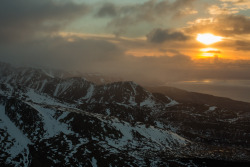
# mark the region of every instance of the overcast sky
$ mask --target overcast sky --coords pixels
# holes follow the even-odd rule
[[[210,80],[250,80],[250,0],[128,0],[124,1],[110,0],[2,0],[0,6],[0,61],[39,66],[44,66],[84,72],[95,72],[110,75],[118,75],[130,80],[134,80],[142,83],[155,82],[159,83]],[[208,46],[197,41],[197,34],[208,33],[223,37],[222,41]]]

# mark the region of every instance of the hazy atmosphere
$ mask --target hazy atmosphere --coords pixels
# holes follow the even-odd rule
[[[79,167],[128,167],[245,167],[250,167],[250,0],[0,0],[0,167],[52,167],[56,166]]]
[[[25,65],[40,67],[58,68],[63,70],[78,71],[84,73],[100,73],[104,75],[118,76],[127,80],[132,80],[144,85],[165,85],[228,97],[249,102],[250,78],[250,0],[128,0],[124,1],[104,0],[11,0],[2,0],[0,7],[0,61],[13,63],[20,66]]]

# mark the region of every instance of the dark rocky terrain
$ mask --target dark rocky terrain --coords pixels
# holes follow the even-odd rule
[[[16,68],[4,63],[0,63],[0,166],[32,166],[36,167],[43,166],[250,166],[250,111],[249,104],[226,99],[219,101],[220,97],[207,96],[193,97],[198,95],[175,96],[167,92],[144,88],[133,82],[117,82],[100,85],[89,81],[82,77],[61,77],[40,69],[28,68]],[[201,97],[206,97],[205,104]],[[238,105],[243,107],[233,108]]]

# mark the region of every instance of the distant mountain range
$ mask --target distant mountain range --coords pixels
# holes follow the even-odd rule
[[[100,76],[95,74],[75,75],[59,71],[31,68],[17,68],[5,63],[0,63],[0,166],[23,166],[27,167],[56,166],[167,166],[250,166],[250,104],[232,100],[203,94],[187,92],[182,90],[166,87],[143,87],[131,81],[112,82],[116,79]]]

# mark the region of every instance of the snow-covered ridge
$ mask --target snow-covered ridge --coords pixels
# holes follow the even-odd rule
[[[13,68],[7,65],[0,74],[0,83],[7,85],[19,85],[23,87],[31,88],[41,93],[45,93],[52,96],[62,99],[75,101],[80,104],[85,103],[114,103],[127,105],[128,107],[132,106],[137,106],[151,108],[156,111],[157,106],[166,107],[168,105],[156,99],[153,94],[149,92],[136,83],[131,81],[127,81],[117,82],[101,85],[96,85],[93,83],[88,81],[84,78],[80,77],[75,77],[61,78],[56,75],[50,70],[39,69],[29,68]],[[8,70],[4,69],[8,67]],[[172,102],[171,105],[175,105]],[[8,72],[5,74],[6,71],[10,71]]]

